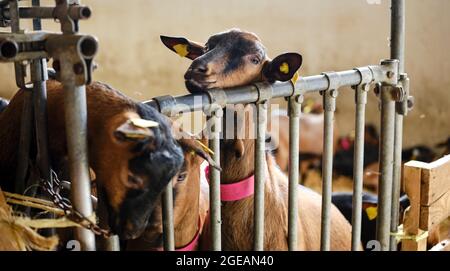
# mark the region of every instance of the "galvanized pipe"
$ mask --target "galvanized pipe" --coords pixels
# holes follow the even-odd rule
[[[171,180],[166,187],[162,195],[162,210],[163,232],[163,242],[165,251],[175,251],[174,223],[173,210],[173,185]]]
[[[402,155],[403,119],[403,114],[397,110],[395,117],[395,122],[394,155],[393,175],[392,194],[391,225],[390,229],[392,233],[398,233],[399,213],[399,204],[401,179]],[[404,73],[405,61],[405,29],[406,25],[405,20],[405,0],[391,0],[391,59],[395,59],[399,60],[399,72],[400,74]],[[390,239],[390,250],[393,251],[397,250],[397,240],[393,234]],[[401,102],[397,104],[400,106]]]
[[[367,94],[369,85],[365,84],[366,85],[360,85],[355,88],[355,101],[356,105],[355,118],[355,133],[353,169],[353,178],[352,221],[352,251],[356,251],[360,249],[361,241],[362,204],[363,177],[364,161],[364,147],[365,113],[365,109],[367,101]]]
[[[381,250],[385,251],[389,250],[390,244],[390,229],[392,190],[393,164],[395,121],[395,102],[392,96],[393,86],[388,84],[384,84],[380,87],[381,109],[381,125],[380,148],[380,173],[381,171],[379,182],[379,198],[377,222],[377,240],[380,242]],[[396,82],[397,73],[391,76],[396,78],[391,81]],[[397,66],[399,62],[392,62]]]
[[[289,113],[289,177],[288,222],[288,246],[290,251],[294,251],[298,249],[298,233],[297,235],[298,227],[298,185],[300,181],[299,166],[299,157],[300,123],[301,105],[303,98],[302,94],[289,97],[288,109]]]
[[[24,88],[24,97],[23,101],[21,118],[19,143],[17,155],[17,165],[15,179],[15,192],[20,194],[24,193],[25,189],[26,177],[28,171],[30,146],[32,130],[33,109],[32,104],[32,94],[30,89],[26,90]]]
[[[23,7],[19,8],[19,15],[21,19],[56,19],[58,14],[55,13],[55,7],[35,7]],[[89,7],[83,6],[71,6],[67,12],[67,15],[73,20],[88,19],[91,15],[91,11]],[[9,14],[4,14],[8,17],[9,17]],[[60,15],[66,15],[65,13]]]
[[[73,65],[71,61],[64,56],[60,58],[61,72],[61,76],[64,89],[64,98],[66,130],[70,177],[72,186],[71,191],[72,204],[74,208],[86,216],[90,216],[93,212],[91,198],[90,200],[91,191],[87,151],[87,117],[86,94],[86,89],[84,85],[80,86],[76,86],[75,81],[75,76],[73,73]],[[75,237],[80,241],[82,250],[96,250],[95,237],[92,231],[82,228],[75,228]]]
[[[262,101],[256,105],[257,111],[257,118],[255,154],[255,172],[254,205],[254,251],[263,251],[264,249],[264,192],[266,164],[265,139],[267,119],[267,115],[268,101]]]
[[[211,250],[216,251],[221,251],[221,209],[220,186],[220,172],[216,168],[210,167],[209,169],[210,207],[210,215],[211,237],[212,242],[211,245]],[[222,108],[219,106],[211,106],[207,122],[208,120],[210,134],[209,145],[213,153],[213,159],[218,166],[220,166],[220,134],[222,122]]]
[[[38,59],[31,61],[31,67],[30,65],[31,75],[31,79],[33,83],[33,101],[35,126],[37,149],[37,162],[41,177],[42,178],[50,181],[50,160],[48,150],[47,120],[47,91],[46,87],[47,71],[47,64],[45,59]]]
[[[368,78],[374,83],[386,81],[386,68],[379,65],[365,67],[362,74],[357,70],[352,70],[337,72],[336,73],[340,80],[336,84],[336,88],[349,87],[360,84],[363,78]],[[254,103],[258,101],[258,89],[253,85],[245,86],[226,89],[225,93],[226,97],[225,104],[241,104]],[[204,106],[210,104],[208,93],[202,93],[200,94],[192,94],[175,97],[174,105],[185,105],[177,113],[192,112],[202,110]],[[295,83],[295,90],[304,93],[323,91],[327,89],[329,84],[327,77],[324,75],[317,75],[313,76],[302,77]],[[291,82],[276,82],[271,84],[272,90],[272,98],[288,97],[292,95],[293,91]],[[157,108],[157,104],[155,100],[150,100],[145,103]],[[210,93],[223,92],[221,88],[207,91]],[[200,95],[203,103],[195,103],[197,100]]]
[[[16,57],[19,51],[18,45],[14,40],[7,38],[0,38],[0,59],[6,61],[8,60]]]
[[[323,147],[324,151],[322,161],[322,202],[321,225],[321,251],[330,251],[330,229],[331,219],[330,214],[331,208],[332,186],[333,149],[333,136],[334,114],[336,106],[337,89],[332,88],[323,92],[324,122],[324,138]]]
[[[36,17],[32,17],[33,19],[33,29],[34,31],[38,31],[42,29],[41,19]],[[32,4],[33,8],[29,8],[27,9],[32,9],[37,10],[35,9],[40,9],[40,0],[32,0]],[[24,18],[24,17],[21,11],[25,8],[19,8],[19,14],[20,18]]]

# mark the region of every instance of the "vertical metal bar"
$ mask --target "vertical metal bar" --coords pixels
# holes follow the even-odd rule
[[[394,141],[395,103],[392,97],[392,86],[387,85],[383,85],[380,90],[381,102],[381,125],[380,148],[380,169],[381,173],[379,183],[379,198],[377,222],[377,239],[380,243],[382,252],[389,250],[390,234],[391,203],[392,197],[393,160],[394,146]]]
[[[30,146],[32,129],[33,108],[32,105],[32,95],[31,90],[24,90],[24,101],[22,107],[19,144],[17,158],[17,164],[15,180],[15,191],[20,194],[24,193],[25,189],[25,180],[28,168]]]
[[[41,20],[40,18],[33,18],[33,28],[36,32],[37,31],[42,29]],[[32,6],[39,7],[40,5],[40,0],[32,0]]]
[[[28,90],[25,95],[21,119],[20,143],[18,151],[18,165],[16,171],[16,179],[15,188],[17,193],[23,193],[25,189],[25,180],[28,168],[29,156],[29,151],[31,139],[32,128],[31,124],[33,111],[32,110],[32,94]],[[20,25],[19,14],[18,1],[9,1],[9,9],[11,21],[11,33],[20,33]],[[17,86],[25,90],[26,89],[25,82],[25,73],[24,68],[19,62],[15,62],[14,64]]]
[[[255,150],[255,179],[254,212],[254,251],[264,251],[264,195],[265,173],[266,168],[265,163],[265,137],[267,118],[267,110],[268,104],[266,100],[257,104],[257,123],[256,132],[257,134]]]
[[[289,189],[288,222],[288,246],[290,251],[294,251],[298,249],[298,233],[297,235],[298,227],[298,185],[300,181],[299,166],[299,155],[300,127],[300,123],[301,105],[303,97],[300,95],[289,97],[288,112],[289,110]]]
[[[212,242],[211,246],[211,250],[216,251],[221,251],[221,209],[220,186],[220,172],[216,169],[210,166],[209,170],[210,188],[210,212],[211,234]],[[211,132],[209,141],[209,145],[214,154],[212,158],[219,167],[220,165],[220,133],[222,121],[222,108],[219,106],[215,107],[212,107],[208,118],[208,123],[211,125],[210,130]]]
[[[399,203],[401,179],[402,154],[403,120],[404,115],[397,111],[395,115],[395,127],[394,150],[393,180],[392,191],[391,225],[390,229],[392,233],[398,233],[399,213]],[[399,60],[399,72],[400,74],[404,73],[405,39],[405,0],[391,0],[391,59],[395,59]],[[390,250],[393,251],[397,250],[397,241],[394,234],[390,238]]]
[[[353,193],[352,226],[352,250],[355,251],[360,249],[361,239],[362,205],[363,176],[364,160],[364,137],[365,115],[365,109],[367,101],[367,90],[368,85],[360,85],[355,88],[355,104],[356,102],[355,131],[354,156],[353,181]]]
[[[89,217],[93,212],[92,203],[90,198],[91,192],[87,152],[87,117],[86,90],[85,86],[76,86],[75,81],[75,76],[73,73],[73,66],[67,56],[60,57],[61,69],[61,76],[64,89],[64,98],[66,130],[69,165],[71,184],[71,195],[73,207],[84,215]],[[95,250],[95,238],[94,233],[89,230],[82,228],[77,228],[75,232],[76,239],[80,241],[82,250]]]
[[[171,180],[166,187],[163,193],[162,198],[162,211],[163,231],[164,251],[174,251],[175,249],[174,227],[173,208],[173,185]]]
[[[37,161],[40,172],[42,178],[49,180],[50,178],[50,168],[48,148],[47,123],[47,93],[46,86],[47,70],[46,59],[39,59],[31,61],[31,77],[33,84],[33,99],[34,115],[36,136],[37,150],[38,152]]]
[[[390,46],[391,59],[395,59],[399,60],[399,69],[400,73],[404,73],[405,53],[405,31],[406,27],[405,20],[405,0],[391,0],[391,48]]]
[[[328,90],[323,92],[324,120],[324,151],[323,155],[322,176],[323,179],[322,184],[322,203],[321,226],[321,251],[330,251],[330,227],[331,221],[330,212],[331,208],[332,186],[333,149],[333,131],[334,115],[336,104],[337,90]]]

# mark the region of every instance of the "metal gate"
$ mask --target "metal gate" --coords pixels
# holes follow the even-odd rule
[[[259,251],[263,250],[264,239],[264,181],[265,177],[264,164],[265,137],[268,104],[272,98],[286,97],[288,101],[289,123],[289,207],[288,214],[289,250],[297,250],[297,187],[299,179],[299,119],[303,95],[307,93],[320,93],[323,99],[324,119],[323,168],[321,231],[321,250],[326,251],[330,249],[330,213],[332,190],[333,146],[332,142],[334,115],[339,88],[350,86],[355,92],[355,135],[352,234],[352,250],[358,250],[361,238],[361,220],[362,200],[365,109],[367,101],[367,94],[371,85],[375,85],[375,90],[380,100],[381,108],[380,121],[381,125],[380,146],[380,178],[379,201],[377,223],[377,237],[381,250],[396,250],[397,244],[395,237],[398,226],[400,185],[403,118],[408,112],[409,80],[404,72],[405,0],[391,0],[391,59],[384,60],[378,65],[368,66],[340,72],[325,72],[319,75],[300,78],[294,85],[292,82],[258,83],[252,85],[224,90],[211,90],[204,93],[174,97],[166,96],[157,97],[146,103],[155,107],[164,114],[172,116],[174,112],[191,112],[203,110],[213,125],[210,146],[214,153],[213,159],[220,165],[220,140],[218,133],[222,120],[221,109],[228,104],[242,104],[255,103],[257,111],[257,125],[255,153],[254,238],[254,250]],[[221,223],[220,172],[215,169],[210,169],[210,214],[212,250],[221,250]],[[173,211],[172,185],[168,185],[163,195],[163,212],[164,246],[165,250],[174,250]],[[193,102],[199,99],[203,100],[201,105]],[[180,105],[184,105],[181,111],[175,108]]]

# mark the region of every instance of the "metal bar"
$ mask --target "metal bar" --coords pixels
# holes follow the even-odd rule
[[[386,81],[386,68],[379,65],[369,66],[363,68],[363,74],[356,70],[341,71],[336,73],[340,78],[335,88],[348,87],[361,84],[363,77],[367,77],[374,83]],[[253,85],[238,87],[226,89],[225,93],[226,97],[225,104],[240,104],[253,103],[258,101],[258,89]],[[182,110],[172,111],[177,113],[198,111],[203,109],[203,106],[210,104],[209,97],[205,92],[201,94],[192,94],[174,97],[175,101],[174,106],[183,105]],[[302,77],[295,83],[295,90],[304,93],[324,91],[328,88],[328,81],[326,76],[321,75]],[[272,90],[272,98],[287,97],[292,96],[292,86],[291,82],[276,82],[271,84]],[[150,105],[156,107],[156,103],[153,99],[145,102]],[[194,98],[200,96],[202,97],[202,103],[198,103]],[[223,90],[209,90],[210,93],[223,92]]]
[[[162,195],[162,213],[163,229],[163,233],[164,251],[175,251],[174,223],[173,212],[173,185],[171,180],[166,187]]]
[[[380,162],[379,197],[377,224],[377,238],[383,251],[389,250],[390,244],[391,208],[393,177],[394,134],[395,130],[395,102],[393,98],[393,92],[394,88],[398,82],[398,60],[386,60],[381,63],[386,66],[391,70],[388,74],[388,80],[381,85],[379,94],[381,99],[381,125],[380,148]]]
[[[216,251],[221,251],[221,209],[220,186],[220,172],[216,169],[210,166],[209,170],[210,190],[210,212],[211,234],[211,238],[212,242],[211,246],[211,250]],[[214,153],[212,158],[219,167],[220,165],[220,133],[222,121],[222,108],[219,106],[210,109],[208,120],[210,134],[209,145]]]
[[[267,109],[268,105],[267,101],[262,101],[256,105],[257,111],[257,124],[256,131],[257,135],[255,149],[255,178],[254,201],[254,251],[264,251],[264,195],[265,173],[266,169],[265,158],[265,138],[267,118]]]
[[[41,19],[39,18],[33,17],[33,30],[36,31],[41,30],[42,28]],[[31,8],[29,9],[35,9],[33,10],[40,9],[42,8],[36,8],[40,6],[40,0],[32,0],[32,6],[35,8]],[[20,18],[24,18],[22,12],[24,8],[19,8],[19,14]]]
[[[32,128],[33,111],[32,102],[32,94],[30,90],[24,90],[24,97],[23,101],[21,119],[19,144],[17,158],[17,163],[15,183],[15,191],[20,194],[24,193],[25,189],[25,185],[29,162],[29,156]]]
[[[352,250],[355,251],[360,249],[361,239],[362,205],[363,176],[364,160],[364,137],[365,115],[365,110],[367,99],[368,85],[360,85],[355,88],[355,101],[356,105],[355,118],[355,136],[354,151],[353,186],[352,231]]]
[[[64,56],[60,58],[61,72],[61,76],[64,89],[65,119],[70,176],[72,188],[71,193],[72,203],[74,208],[86,216],[90,216],[93,212],[91,199],[90,200],[91,191],[89,175],[87,151],[87,117],[86,94],[86,90],[84,85],[80,86],[76,86],[72,63]],[[89,230],[82,228],[75,228],[75,237],[80,241],[82,250],[95,250],[95,238],[94,233]]]
[[[337,90],[333,88],[323,93],[324,121],[324,147],[322,173],[322,203],[321,226],[321,251],[330,251],[330,229],[331,219],[330,214],[331,208],[332,186],[333,149],[333,131],[334,115],[336,104]],[[330,81],[329,85],[331,85]]]
[[[19,15],[21,19],[33,19],[33,21],[37,19],[55,19],[59,16],[69,16],[72,20],[76,20],[87,19],[91,16],[91,11],[89,7],[83,6],[72,6],[67,10],[56,10],[55,7],[37,7],[40,5],[38,4],[34,7],[19,7]],[[10,17],[8,13],[5,13],[6,17]],[[54,12],[60,12],[58,14]],[[36,1],[39,3],[39,0]]]
[[[47,121],[47,97],[46,82],[47,72],[45,59],[40,59],[31,61],[31,77],[33,84],[33,100],[34,114],[36,137],[38,155],[36,160],[39,168],[41,177],[47,180],[50,180],[50,160],[48,150]]]
[[[289,113],[289,189],[288,222],[288,246],[290,251],[294,251],[298,249],[298,233],[297,235],[298,227],[298,185],[300,181],[299,166],[299,155],[300,127],[301,104],[304,96],[299,95],[289,97],[288,109]]]
[[[404,117],[402,113],[397,111],[395,115],[394,157],[393,174],[391,220],[391,225],[390,229],[392,233],[398,233],[399,213],[399,203],[400,193],[401,175],[402,157],[403,117]],[[391,59],[399,59],[399,72],[400,74],[404,73],[405,53],[405,0],[391,0]],[[390,250],[393,251],[397,250],[397,240],[393,234],[390,239]]]

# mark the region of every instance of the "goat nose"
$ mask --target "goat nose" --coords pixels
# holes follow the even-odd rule
[[[208,70],[207,65],[203,64],[200,65],[194,68],[194,71],[198,73],[205,74],[206,74]]]

